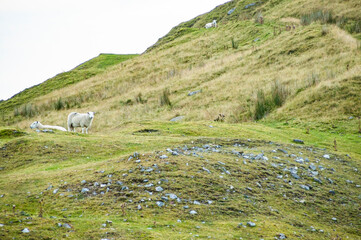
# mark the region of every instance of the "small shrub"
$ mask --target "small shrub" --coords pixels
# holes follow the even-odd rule
[[[337,21],[332,17],[332,13],[331,12],[326,10],[324,11],[321,10],[317,10],[313,12],[312,13],[303,15],[301,18],[301,24],[304,25],[308,25],[312,23],[312,22],[319,21],[323,24],[330,23],[334,23]]]
[[[257,98],[256,102],[254,118],[255,120],[259,120],[263,118],[266,114],[268,110],[269,107],[268,106],[263,90],[259,90],[257,94]]]
[[[138,103],[143,104],[147,102],[147,100],[143,99],[142,94],[140,93],[135,97],[135,101]]]
[[[29,104],[23,105],[20,110],[18,109],[14,111],[14,116],[15,114],[16,113],[24,117],[28,117],[28,118],[32,117],[36,115],[38,111],[36,106],[33,106],[30,102]]]
[[[232,48],[234,49],[238,49],[239,43],[239,41],[235,41],[233,37],[231,40]]]
[[[254,119],[256,120],[260,120],[261,119],[267,114],[276,108],[282,106],[286,100],[287,96],[289,95],[289,91],[282,85],[277,81],[275,81],[274,85],[271,90],[270,94],[267,96],[265,95],[263,90],[259,90],[257,93],[257,97],[255,105]]]
[[[58,111],[64,109],[66,104],[64,102],[60,96],[54,103],[54,109]]]
[[[16,117],[20,115],[20,111],[19,108],[15,107],[14,109],[13,116]]]
[[[160,105],[162,106],[166,105],[170,106],[172,105],[170,99],[169,100],[170,93],[169,89],[164,89],[161,96],[160,97]]]
[[[263,16],[261,11],[259,11],[255,14],[254,19],[255,23],[263,24],[264,21]]]
[[[279,107],[283,105],[289,93],[287,89],[277,81],[275,81],[274,85],[271,92],[272,96],[272,100],[273,104],[277,107]]]
[[[312,73],[308,78],[308,84],[309,88],[311,86],[317,85],[315,84],[319,83],[320,79],[319,78],[319,74],[312,72]]]

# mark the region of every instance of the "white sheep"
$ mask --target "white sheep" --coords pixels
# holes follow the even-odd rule
[[[63,127],[58,126],[44,125],[39,122],[40,121],[37,121],[33,122],[30,126],[31,129],[54,129],[62,131],[68,131]]]
[[[213,27],[217,28],[215,27],[217,27],[217,22],[218,21],[214,20],[210,23],[207,23],[205,26],[206,29]]]
[[[77,127],[81,127],[82,129],[82,133],[84,133],[84,129],[86,130],[86,134],[88,134],[88,127],[89,129],[91,125],[94,118],[94,114],[96,113],[92,112],[82,113],[73,112],[68,115],[68,119],[67,123],[68,127],[68,131],[74,131],[75,133],[75,128]]]

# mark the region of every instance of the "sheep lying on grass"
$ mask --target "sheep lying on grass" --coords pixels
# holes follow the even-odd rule
[[[217,27],[217,23],[216,20],[214,20],[210,23],[207,23],[205,26],[206,29],[214,27],[216,28]]]
[[[94,118],[94,112],[82,113],[73,112],[68,115],[68,122],[67,120],[68,127],[68,131],[74,131],[75,133],[75,128],[77,127],[81,127],[82,129],[82,133],[84,133],[84,129],[86,130],[86,134],[88,134],[88,127],[89,129],[91,125]]]
[[[31,129],[54,129],[62,131],[67,131],[64,127],[56,126],[47,125],[43,125],[38,121],[33,122],[30,126]]]

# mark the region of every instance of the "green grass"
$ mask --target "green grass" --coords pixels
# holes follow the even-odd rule
[[[282,232],[292,239],[302,234],[307,239],[329,239],[337,236],[356,238],[360,235],[358,217],[355,213],[357,206],[357,189],[348,185],[345,180],[353,180],[356,184],[360,175],[352,169],[361,167],[359,160],[361,156],[360,141],[358,135],[340,135],[327,132],[310,131],[309,135],[299,128],[277,124],[240,124],[213,123],[211,128],[207,122],[187,123],[141,122],[128,124],[110,136],[100,135],[87,135],[56,132],[52,134],[31,132],[3,143],[2,155],[7,157],[1,161],[0,194],[6,194],[0,201],[2,208],[0,215],[0,223],[5,224],[1,233],[3,239],[43,238],[60,236],[80,239],[112,237],[130,239],[187,239],[197,234],[199,238],[232,239],[242,237],[246,239],[272,238]],[[302,157],[315,161],[315,155],[303,148],[291,145],[293,137],[303,139],[306,145],[316,149],[321,148],[327,150],[317,150],[316,157],[321,159],[324,152],[330,153],[332,158],[321,162],[327,169],[334,168],[336,172],[325,171],[321,173],[324,178],[331,177],[338,185],[317,184],[305,176],[300,180],[291,188],[275,177],[284,172],[274,168],[269,163],[284,163],[295,160],[271,151],[280,147],[298,155],[303,152]],[[198,205],[185,202],[179,203],[167,202],[165,207],[160,208],[154,203],[161,198],[153,189],[153,195],[147,194],[139,184],[144,185],[144,179],[156,185],[162,179],[169,180],[161,185],[167,193],[174,193],[183,199],[196,200],[204,203]],[[223,153],[200,153],[204,159],[185,155],[173,156],[166,152],[162,153],[167,148],[179,148],[185,145],[201,147],[205,144],[221,145]],[[82,188],[92,186],[94,182],[107,183],[110,175],[113,182],[120,180],[130,191],[113,191],[93,197],[79,193]],[[266,162],[255,161],[242,164],[243,159],[231,154],[232,149],[257,154],[263,152],[270,159]],[[161,172],[141,173],[139,166],[146,168],[153,167],[157,164]],[[327,200],[328,190],[335,190],[337,194],[332,203]],[[246,224],[250,220],[258,225],[254,228],[236,227],[241,223]],[[305,191],[299,188],[298,184],[311,184],[315,190]],[[141,164],[128,159],[134,152],[138,152]],[[38,217],[40,209],[39,199],[44,199],[43,218]],[[73,229],[59,228],[56,223],[70,223]],[[334,136],[338,138],[338,152],[332,150]],[[310,226],[324,230],[325,234],[309,231]],[[32,231],[28,236],[19,232],[26,226]],[[139,133],[144,128],[159,130],[153,133]],[[102,227],[106,220],[112,220],[112,226]],[[163,161],[156,156],[166,154],[170,157]],[[199,213],[194,216],[189,215],[189,210],[195,210]],[[222,166],[230,171],[231,175],[224,174]],[[242,143],[244,147],[235,147],[233,143]],[[331,217],[337,217],[338,223],[332,223]],[[211,174],[204,172],[201,167],[209,169]],[[120,206],[125,203],[125,216]],[[274,160],[272,156],[281,156],[281,160]],[[204,204],[205,200],[212,200],[213,204]],[[335,156],[346,161],[334,161]],[[256,182],[260,182],[264,188],[258,188]],[[226,190],[232,185],[235,192]],[[54,195],[52,191],[58,188],[59,192]],[[302,164],[292,164],[302,169]],[[50,185],[54,187],[50,190],[44,190]],[[143,210],[136,210],[139,203]],[[11,211],[16,204],[15,215]],[[188,210],[182,208],[186,205],[190,206]],[[154,201],[141,202],[150,198]],[[88,184],[80,184],[85,179]],[[266,188],[274,184],[276,188]],[[252,192],[245,188],[252,187]],[[347,204],[339,205],[346,200]],[[303,199],[306,203],[298,203]],[[351,158],[345,157],[346,152]]]

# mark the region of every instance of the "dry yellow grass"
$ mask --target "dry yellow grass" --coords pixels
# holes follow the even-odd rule
[[[67,114],[72,111],[95,111],[99,113],[92,131],[98,131],[102,127],[112,129],[127,121],[154,120],[167,120],[179,115],[185,115],[187,120],[213,120],[220,113],[225,114],[227,122],[235,122],[251,120],[258,89],[269,93],[276,80],[288,89],[290,96],[285,105],[269,117],[284,118],[292,118],[317,119],[318,112],[325,108],[323,102],[308,100],[314,98],[329,102],[334,100],[322,99],[329,89],[335,89],[348,83],[343,80],[361,75],[359,61],[361,54],[357,47],[357,40],[335,26],[328,26],[330,30],[326,35],[322,35],[322,26],[316,22],[306,27],[298,25],[293,31],[283,31],[274,37],[273,26],[281,22],[256,25],[253,21],[230,22],[210,30],[200,29],[196,32],[178,38],[173,41],[133,59],[113,67],[109,71],[78,83],[53,92],[37,99],[37,105],[48,104],[60,97],[82,96],[87,99],[79,108],[69,109],[58,112],[44,112],[35,119],[46,119],[48,124],[65,124]],[[290,16],[319,7],[319,3],[312,6],[304,6],[308,1],[283,2],[272,14],[265,13],[266,19],[271,19],[275,13],[285,17],[280,21],[297,23],[300,21]],[[344,108],[355,105],[346,99],[342,104],[338,104],[327,110],[329,119],[342,118],[351,113]],[[164,89],[169,89],[172,107],[160,106],[159,99]],[[349,5],[345,3],[341,8],[338,1],[331,1],[329,5],[341,11]],[[27,127],[28,123],[36,118],[17,123],[19,127]],[[238,49],[232,49],[231,38],[240,43]],[[135,98],[140,94],[147,103],[136,103]],[[202,93],[188,97],[188,92],[202,89]],[[352,15],[354,8],[346,13]],[[316,80],[316,87],[311,83]],[[284,14],[276,13],[285,10]],[[287,11],[281,7],[287,7]]]

